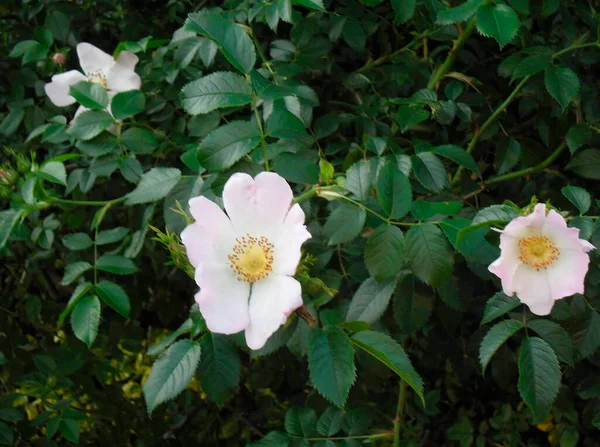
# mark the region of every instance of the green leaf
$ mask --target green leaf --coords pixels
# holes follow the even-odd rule
[[[308,8],[320,11],[325,11],[325,8],[323,4],[323,0],[292,0],[292,4],[304,6]]]
[[[581,86],[577,74],[569,68],[563,67],[551,67],[545,70],[544,80],[547,91],[560,105],[563,110],[564,111],[571,102],[577,95]]]
[[[491,359],[498,349],[512,336],[517,332],[524,327],[522,322],[518,320],[508,319],[500,322],[493,326],[484,337],[480,346],[479,356],[482,369],[483,373]]]
[[[270,431],[265,437],[260,440],[248,445],[248,447],[288,447],[291,437],[285,433],[277,431]]]
[[[108,132],[103,132],[98,136],[88,141],[78,141],[76,146],[82,153],[91,157],[96,157],[108,154],[117,150],[121,151],[118,147],[118,142],[116,136]]]
[[[346,173],[346,179],[344,186],[347,190],[354,194],[359,201],[364,201],[368,199],[371,186],[371,171],[369,162],[364,160],[353,164]]]
[[[99,299],[95,296],[92,295],[82,298],[74,307],[71,314],[71,324],[75,336],[86,344],[90,349],[97,335],[100,321],[101,308]]]
[[[423,386],[423,381],[412,365],[409,358],[402,346],[393,339],[384,333],[372,331],[362,331],[353,335],[351,340],[354,345],[362,349],[386,365],[411,387],[424,403]]]
[[[497,146],[494,163],[497,171],[497,175],[501,175],[510,171],[518,162],[521,155],[521,147],[518,141],[511,137],[501,144]]]
[[[194,324],[191,318],[188,318],[180,327],[169,335],[164,338],[157,343],[153,345],[148,348],[147,355],[152,356],[156,356],[162,352],[176,340],[179,336],[190,332]]]
[[[428,119],[430,114],[427,110],[421,109],[416,108],[408,106],[401,106],[398,110],[398,112],[396,116],[396,120],[400,126],[402,134],[414,126]]]
[[[187,225],[186,218],[177,212],[178,208],[177,203],[178,201],[185,213],[189,213],[189,200],[200,195],[203,189],[204,184],[201,177],[183,177],[168,195],[164,202],[163,214],[166,227],[172,232],[180,233]]]
[[[383,281],[392,280],[398,274],[404,263],[404,236],[402,232],[398,227],[392,225],[382,224],[368,238],[365,250],[365,263],[370,274],[378,281]]]
[[[79,444],[80,430],[78,425],[76,421],[72,419],[62,419],[60,423],[59,430],[63,437],[72,443]]]
[[[416,4],[416,0],[391,0],[391,3],[396,15],[395,23],[401,24],[406,22],[413,16],[415,9]]]
[[[299,140],[309,144],[312,142],[312,138],[307,134],[305,125],[298,117],[284,108],[276,106],[267,120],[266,125],[266,133],[270,136],[276,138]]]
[[[589,126],[586,124],[576,124],[570,128],[567,134],[567,144],[571,153],[574,154],[576,150],[588,143],[592,137],[592,133]]]
[[[433,303],[433,296],[431,292],[427,293],[426,287],[416,281],[413,275],[408,274],[403,276],[398,284],[394,296],[394,314],[396,322],[402,334],[412,334],[422,328],[428,321],[432,311]],[[448,280],[444,285],[448,283]]]
[[[118,227],[108,230],[99,231],[96,237],[96,245],[104,245],[120,241],[125,237],[126,237],[130,230],[127,228],[121,227]]]
[[[61,162],[56,161],[46,162],[48,163],[43,164],[38,172],[38,176],[46,180],[66,186],[67,182],[66,170],[64,164]]]
[[[519,381],[518,385],[519,391],[523,399],[539,421],[543,420],[550,411],[552,404],[558,393],[561,380],[561,373],[559,364],[556,355],[550,346],[543,340],[537,337],[525,337],[522,343],[519,358]]]
[[[137,267],[133,261],[129,258],[117,255],[102,255],[97,261],[96,265],[99,270],[121,275],[125,275],[134,273],[138,271]]]
[[[409,265],[414,274],[421,280],[429,285],[436,286],[443,284],[449,277],[452,271],[454,262],[451,249],[443,233],[436,225],[430,223],[426,223],[421,225],[411,227],[406,235],[405,242],[405,255]]]
[[[345,321],[364,321],[368,323],[373,323],[381,317],[387,308],[396,285],[396,281],[379,282],[373,278],[369,278],[361,284],[353,297],[347,312]]]
[[[64,246],[70,250],[77,251],[86,249],[92,246],[93,242],[89,235],[85,233],[75,233],[64,236],[62,239]]]
[[[124,148],[136,154],[150,154],[154,149],[158,147],[158,142],[153,133],[145,129],[134,127],[128,129],[120,135],[120,141]]]
[[[73,282],[84,273],[92,269],[94,267],[86,261],[80,261],[74,263],[68,264],[65,268],[65,272],[60,284],[64,286],[72,283]]]
[[[324,233],[328,240],[328,245],[335,245],[350,241],[358,236],[362,230],[366,219],[366,210],[349,204],[340,204],[331,214],[324,226]]]
[[[64,321],[69,314],[73,308],[88,292],[92,290],[93,286],[90,282],[85,282],[79,284],[75,289],[70,298],[64,311],[60,314],[59,319],[59,325],[62,325]]]
[[[98,295],[101,300],[124,317],[128,319],[130,312],[130,305],[129,298],[125,291],[118,285],[109,281],[102,281],[94,286],[95,293]]]
[[[424,221],[437,216],[447,216],[459,214],[462,209],[462,204],[458,201],[446,201],[434,202],[422,200],[417,200],[412,203],[411,212],[414,217],[420,221]]]
[[[415,176],[420,183],[427,189],[434,192],[439,192],[450,186],[447,177],[445,168],[443,164],[436,155],[429,152],[421,152],[411,157],[411,160]]]
[[[113,118],[110,114],[103,110],[89,110],[91,111],[86,111],[77,116],[69,126],[68,133],[80,140],[89,140],[95,137],[115,123],[114,122]]]
[[[71,96],[75,98],[80,105],[86,108],[94,110],[99,109],[106,109],[109,101],[106,89],[99,84],[85,81],[82,81],[70,86],[69,93]]]
[[[545,70],[549,67],[551,67],[553,62],[551,53],[541,52],[543,53],[536,53],[526,57],[519,61],[512,73],[511,79],[514,80],[522,78],[526,76],[531,76]]]
[[[392,219],[399,219],[406,215],[410,209],[412,198],[412,190],[408,177],[393,164],[389,162],[380,170],[376,185],[377,197],[379,203],[384,212]]]
[[[493,6],[485,4],[481,6],[477,11],[477,28],[480,33],[485,36],[494,38],[499,43],[500,47],[504,47],[508,43],[516,36],[520,26],[519,18],[512,8],[505,4],[497,4]]]
[[[227,60],[239,71],[245,73],[249,73],[255,65],[256,59],[256,53],[254,45],[251,39],[243,29],[231,20],[225,19],[215,13],[209,12],[190,13],[184,25],[185,30],[195,32],[205,36],[215,42]]]
[[[166,197],[179,181],[181,177],[181,172],[175,168],[153,168],[144,174],[136,188],[125,196],[125,205],[133,205],[158,201]]]
[[[296,407],[291,409],[286,413],[284,425],[287,433],[293,436],[304,438],[314,436],[316,432],[317,419],[315,411],[311,408],[298,408]]]
[[[201,346],[193,341],[185,339],[175,342],[153,365],[151,371],[146,381],[143,386],[144,395],[149,415],[160,404],[176,397],[188,384],[193,377],[201,357]]]
[[[235,346],[226,336],[218,334],[207,333],[202,338],[200,344],[203,354],[199,367],[198,376],[202,388],[208,395],[213,400],[220,406],[224,403],[238,385],[240,379],[241,365],[238,352]]]
[[[216,72],[189,83],[183,88],[181,95],[182,107],[191,115],[205,114],[217,109],[229,107],[241,106],[252,103],[252,91],[250,86],[246,79],[239,75],[231,72]]]
[[[480,171],[475,161],[470,154],[460,147],[455,145],[448,144],[434,147],[430,151],[436,154],[451,160],[463,167],[470,170],[480,176]]]
[[[143,92],[139,90],[131,90],[128,91],[117,93],[113,98],[111,102],[111,111],[115,119],[123,120],[131,117],[144,111],[146,106],[146,98]]]
[[[23,120],[25,116],[25,110],[21,108],[13,108],[6,116],[0,125],[0,133],[8,136],[12,134],[16,131]]]
[[[341,430],[345,414],[343,410],[332,406],[329,406],[323,413],[319,418],[317,424],[317,432],[321,435],[329,437],[333,436]]]
[[[544,319],[535,319],[527,322],[527,326],[534,331],[553,349],[560,360],[571,366],[574,366],[574,345],[566,330],[558,324],[552,321]]]
[[[254,124],[244,121],[233,121],[219,127],[207,135],[200,144],[198,148],[198,159],[203,167],[212,171],[219,171],[227,169],[255,148],[260,142],[262,137],[258,129]]]
[[[484,311],[482,319],[480,324],[482,325],[486,324],[503,315],[518,307],[521,303],[517,296],[508,296],[502,292],[498,292],[487,301]]]
[[[574,186],[569,185],[562,188],[561,191],[564,197],[568,199],[579,211],[582,215],[586,213],[590,208],[592,199],[590,193],[584,189],[580,187]]]
[[[290,182],[313,185],[319,182],[319,170],[314,161],[299,155],[288,153],[283,153],[275,158],[273,165],[273,170]]]
[[[437,16],[436,23],[442,25],[448,25],[465,21],[473,16],[481,5],[485,3],[485,0],[469,0],[456,7],[439,12]]]
[[[600,346],[600,314],[594,311],[589,313],[589,315],[583,323],[582,329],[573,335],[578,349],[582,356],[582,357],[587,358],[594,354]]]
[[[340,408],[344,406],[350,389],[356,378],[356,374],[354,362],[354,350],[349,338],[344,331],[336,327],[327,327],[323,329],[317,328],[311,328],[308,349],[308,357],[310,376],[312,382],[318,392],[325,398]]]
[[[3,445],[12,446],[14,442],[14,433],[12,428],[8,425],[1,421],[0,422],[0,444]]]
[[[567,164],[566,169],[572,170],[574,172],[578,175],[584,178],[594,180],[600,180],[600,150],[596,149],[585,149],[575,155],[571,161]]]
[[[0,249],[2,249],[6,244],[11,234],[13,229],[17,223],[24,211],[20,210],[6,209],[8,210],[0,211]]]
[[[547,17],[557,12],[560,6],[560,0],[543,0],[542,13],[543,17]]]

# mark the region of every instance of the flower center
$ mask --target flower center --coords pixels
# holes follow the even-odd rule
[[[537,269],[549,267],[560,255],[560,251],[546,236],[532,236],[518,240],[518,244],[520,252],[519,260],[525,264],[529,265]]]
[[[246,236],[236,239],[236,243],[233,247],[232,252],[228,257],[232,269],[237,276],[237,280],[245,282],[255,282],[267,276],[272,271],[273,257],[273,244],[265,237],[254,237],[247,233]]]
[[[96,71],[91,73],[87,76],[89,82],[98,84],[105,88],[107,88],[107,79],[105,75],[102,70],[98,70]]]

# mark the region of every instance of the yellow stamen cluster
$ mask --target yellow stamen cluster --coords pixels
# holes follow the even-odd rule
[[[273,244],[265,237],[254,237],[247,233],[246,236],[236,239],[236,243],[233,248],[232,252],[228,257],[232,269],[237,276],[237,280],[245,282],[255,282],[265,277],[271,272],[273,263]]]
[[[553,262],[557,260],[560,255],[560,251],[546,236],[531,236],[519,240],[518,244],[520,252],[519,260],[525,264],[537,269],[549,267]]]
[[[94,72],[87,75],[88,79],[89,82],[98,84],[105,88],[107,88],[107,79],[105,75],[102,70],[98,70]]]

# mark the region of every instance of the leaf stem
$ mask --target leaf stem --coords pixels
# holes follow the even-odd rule
[[[443,64],[434,71],[427,85],[427,89],[435,89],[438,84],[443,77],[450,69],[454,63],[459,51],[475,29],[477,21],[476,17],[473,17],[462,32],[459,37],[454,43],[452,48]]]
[[[119,198],[107,201],[96,201],[78,200],[74,200],[54,198],[49,198],[49,202],[53,204],[66,205],[79,206],[77,205],[84,206],[96,206],[100,207],[108,205],[112,205],[120,203],[125,200],[125,196]]]
[[[323,437],[305,438],[293,436],[296,438],[303,439],[307,441],[314,441],[329,440],[334,441],[338,440],[361,439],[385,439],[393,437],[393,432],[383,432],[385,433],[380,433],[368,435],[356,435],[352,436],[332,437]]]
[[[268,157],[268,153],[266,141],[266,137],[261,117],[256,106],[256,100],[253,107],[254,113],[256,118],[258,127],[261,135],[261,144],[263,149],[263,153],[266,171],[270,171],[270,166]]]
[[[394,421],[393,429],[394,435],[393,447],[400,447],[400,437],[402,429],[402,424],[404,409],[406,403],[408,386],[406,381],[400,379],[400,385],[396,415]]]

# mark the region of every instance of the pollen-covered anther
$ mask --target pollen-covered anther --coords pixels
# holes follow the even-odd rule
[[[259,237],[254,237],[247,233],[246,236],[236,239],[236,243],[233,247],[231,254],[228,257],[232,269],[236,275],[238,280],[244,282],[255,282],[269,275],[272,269],[273,263],[273,246],[267,238],[263,236]]]
[[[103,71],[101,70],[97,70],[97,71],[90,73],[87,75],[88,79],[89,82],[98,84],[105,88],[107,88],[107,78]]]
[[[560,255],[560,251],[546,236],[530,236],[532,237],[523,238],[519,240],[518,244],[520,252],[519,260],[523,263],[537,269],[548,267],[557,260]]]

